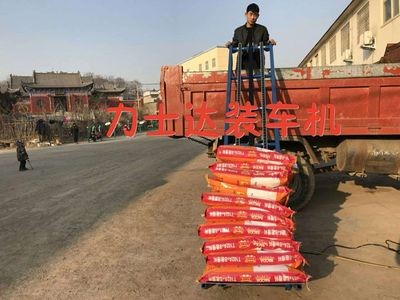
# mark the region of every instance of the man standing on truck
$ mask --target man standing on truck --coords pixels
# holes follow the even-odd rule
[[[259,16],[259,6],[254,3],[247,6],[245,14],[246,20],[245,24],[235,29],[232,41],[226,44],[227,47],[236,47],[240,44],[244,47],[249,47],[249,46],[258,47],[261,41],[265,45],[269,44],[276,45],[276,42],[270,38],[267,28],[264,26],[256,23]],[[246,70],[247,74],[252,75],[255,73],[260,72],[261,67],[260,56],[260,49],[254,49],[251,47],[247,51],[243,51],[241,69]],[[253,78],[249,78],[249,96],[247,100],[254,106],[254,97],[253,93],[254,85]],[[255,136],[251,132],[249,135],[249,144],[254,146]]]
[[[268,31],[266,27],[262,25],[256,23],[259,16],[259,6],[253,2],[252,4],[248,5],[245,14],[246,20],[246,24],[243,25],[235,29],[234,34],[232,41],[226,44],[227,47],[233,46],[234,47],[238,47],[239,43],[241,43],[243,47],[252,46],[258,46],[261,41],[265,45],[269,44],[276,45],[276,42],[272,39],[270,39]],[[259,50],[254,50],[256,51],[243,52],[242,57],[242,68],[248,71],[252,71],[260,68],[260,59]]]

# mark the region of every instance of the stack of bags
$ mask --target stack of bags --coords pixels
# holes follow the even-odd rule
[[[209,167],[214,177],[206,177],[212,192],[202,194],[202,202],[209,207],[205,211],[205,224],[199,226],[198,233],[201,238],[205,240],[202,250],[206,260],[206,268],[199,281],[203,283],[264,283],[278,284],[307,282],[308,276],[302,271],[305,261],[299,251],[299,243],[293,240],[295,225],[292,219],[294,212],[286,206],[290,191],[288,184],[292,177],[292,167],[295,163],[296,159],[292,156],[260,148],[236,146],[220,146],[217,151],[217,162]]]

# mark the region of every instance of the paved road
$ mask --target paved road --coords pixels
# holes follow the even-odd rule
[[[205,147],[186,140],[175,140],[167,138],[154,138],[140,136],[133,139],[123,139],[92,144],[66,145],[59,147],[27,150],[35,170],[19,173],[15,152],[0,153],[0,289],[6,287],[29,274],[34,268],[43,264],[90,229],[94,224],[121,210],[145,192],[164,184],[166,175],[205,150]]]
[[[161,299],[220,300],[265,299],[284,300],[301,299],[354,299],[358,300],[399,299],[400,278],[399,274],[400,256],[392,252],[379,247],[365,247],[355,250],[339,248],[329,248],[327,253],[390,266],[398,269],[390,269],[324,255],[304,255],[310,265],[305,268],[312,277],[310,284],[311,290],[285,292],[283,288],[252,287],[212,288],[204,291],[195,282],[204,271],[205,261],[199,251],[203,242],[197,235],[198,224],[203,223],[204,206],[200,200],[201,193],[208,190],[204,177],[208,165],[214,161],[201,154],[166,177],[167,183],[140,196],[113,215],[109,215],[91,230],[60,251],[51,260],[37,268],[28,280],[4,290],[3,298],[12,300],[29,299],[114,299],[157,300]],[[384,243],[385,239],[399,241],[400,215],[400,183],[383,176],[370,176],[364,180],[337,173],[325,173],[316,175],[316,191],[313,199],[306,208],[295,216],[297,228],[295,238],[302,243],[302,251],[319,251],[332,244],[355,246],[367,243]]]

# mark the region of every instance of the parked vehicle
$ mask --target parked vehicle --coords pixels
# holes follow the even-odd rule
[[[287,138],[282,138],[281,147],[286,151],[297,155],[299,170],[292,183],[295,187],[295,192],[291,195],[289,206],[297,210],[303,208],[310,200],[314,192],[315,184],[314,173],[318,172],[336,170],[363,174],[374,173],[400,176],[400,64],[374,64],[349,66],[276,69],[278,101],[299,105],[299,109],[293,112],[300,124],[300,128],[290,129]],[[183,115],[188,114],[193,115],[193,111],[188,111],[186,105],[190,103],[195,107],[200,107],[202,102],[206,101],[207,107],[218,111],[211,116],[220,137],[224,135],[225,106],[227,83],[227,72],[184,72],[181,66],[166,66],[161,68],[161,92],[162,104],[166,112],[182,116],[179,120],[167,121],[167,130],[175,130],[175,137],[185,137],[186,130]],[[341,135],[332,135],[327,127],[322,136],[312,136],[305,128],[308,110],[314,102],[318,108],[324,104],[332,104],[335,108],[335,120],[341,127]],[[221,137],[209,142],[210,154],[221,142]],[[260,84],[255,82],[255,95],[256,103],[260,98]],[[242,89],[243,100],[247,97],[248,85],[245,80]],[[272,99],[269,80],[266,80],[268,99]],[[269,133],[269,139],[274,139],[272,129]],[[235,85],[232,86],[232,95],[235,95]],[[195,125],[199,123],[199,118],[194,118]]]

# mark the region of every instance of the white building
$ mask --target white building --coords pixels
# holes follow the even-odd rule
[[[158,108],[160,100],[160,90],[154,90],[150,91],[145,91],[143,94],[143,111],[144,115],[154,115],[158,113]]]
[[[400,11],[399,13],[400,0],[353,0],[311,50],[299,65],[300,67],[311,66],[334,66],[350,64],[370,64],[378,62],[385,53],[385,50],[388,44],[400,42]]]
[[[220,71],[224,71],[228,70],[228,64],[229,50],[224,46],[217,46],[210,49],[201,52],[187,59],[179,64],[183,67],[183,72],[199,72]],[[233,55],[233,66],[237,65],[236,64],[236,54]]]
[[[143,102],[144,104],[156,102],[160,99],[160,91],[152,90],[154,91],[144,91],[143,96]]]

